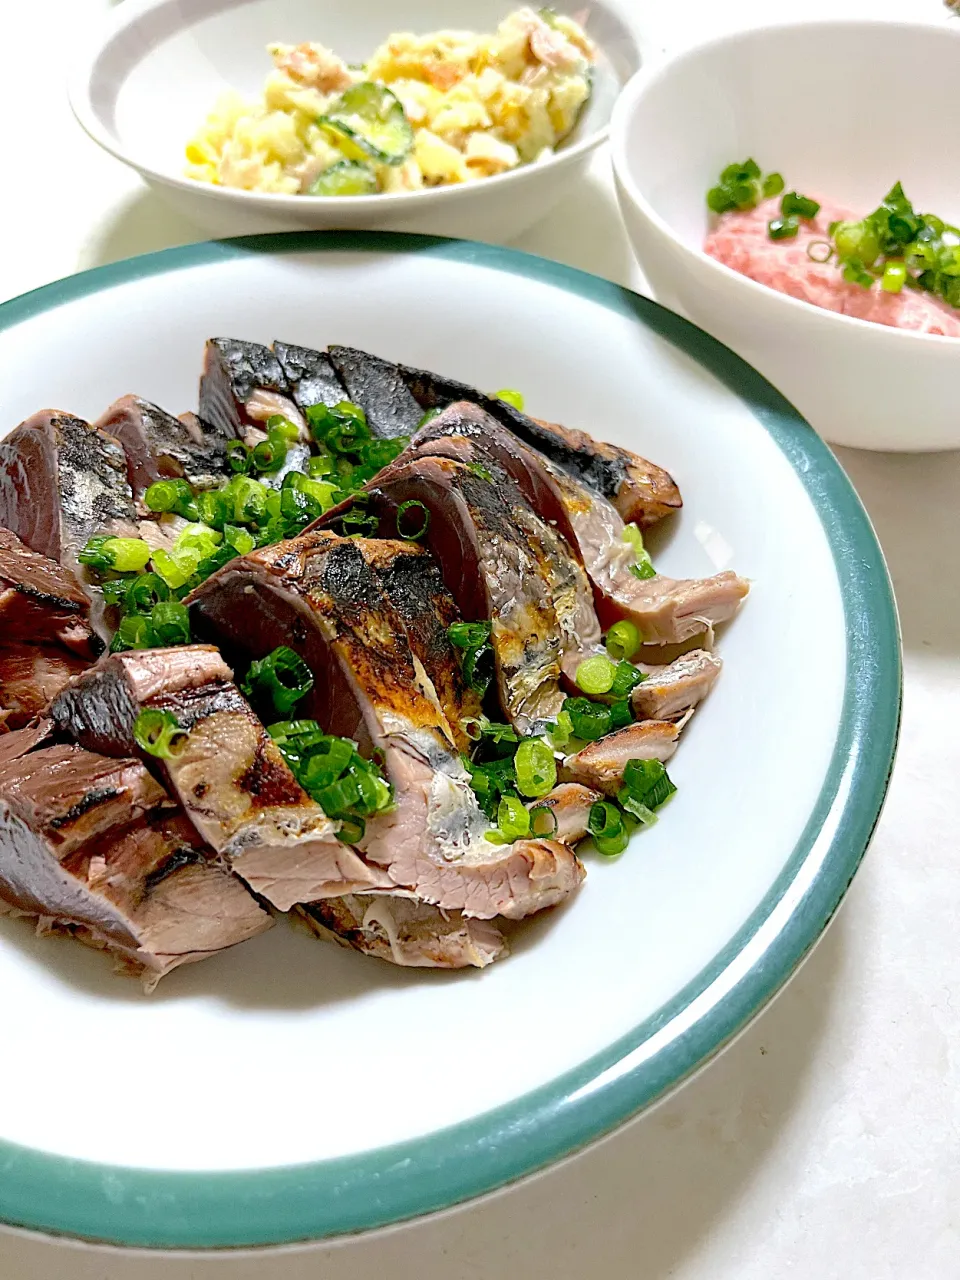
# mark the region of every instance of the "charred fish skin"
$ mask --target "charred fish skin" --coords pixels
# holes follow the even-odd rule
[[[635,522],[643,529],[681,508],[682,501],[678,488],[669,473],[628,450],[597,441],[585,432],[534,419],[505,402],[486,394],[467,384],[420,369],[397,365],[400,376],[423,410],[444,408],[460,400],[478,405],[526,444],[569,472],[590,488],[613,502],[626,520]]]
[[[585,871],[573,851],[552,841],[529,841],[495,847],[484,838],[490,822],[479,808],[429,677],[410,649],[403,626],[356,541],[318,530],[231,562],[192,593],[192,607],[217,637],[248,657],[261,657],[279,642],[293,646],[315,674],[315,683],[297,713],[318,720],[325,732],[353,737],[365,757],[381,751],[384,771],[394,788],[394,808],[370,818],[361,845],[367,862],[383,869],[393,889],[404,889],[442,910],[459,910],[469,918],[522,917],[562,901],[579,887]]]
[[[260,344],[226,337],[208,339],[206,346],[204,368],[200,383],[199,418],[226,440],[241,437],[250,420],[246,411],[247,404],[258,390],[262,389],[285,396],[289,396],[289,389],[278,359],[269,348]]]
[[[114,402],[93,426],[111,434],[120,442],[127,459],[129,480],[136,500],[141,499],[151,484],[167,478],[183,478],[196,489],[214,488],[230,475],[223,439],[211,432],[205,432],[199,420],[192,415],[175,418],[158,406],[135,395],[126,395]]]
[[[357,349],[341,346],[329,346],[328,351],[329,358],[347,391],[347,398],[364,410],[371,432],[377,436],[390,438],[413,435],[422,420],[423,411],[402,378],[398,366]]]
[[[320,404],[332,407],[349,399],[346,389],[340,380],[328,355],[323,352],[274,340],[272,345],[293,399],[302,410]]]
[[[105,531],[134,532],[136,516],[123,449],[114,437],[69,414],[47,410],[28,418],[0,446],[0,524],[17,535],[30,549],[57,561],[80,577],[76,554],[93,534]]]
[[[472,743],[463,728],[463,721],[481,716],[483,706],[477,693],[464,683],[461,665],[448,634],[449,627],[462,619],[453,597],[444,584],[439,566],[432,556],[413,544],[379,539],[358,540],[362,553],[375,572],[386,595],[400,616],[411,650],[431,680],[459,751],[468,752]]]
[[[444,580],[466,621],[490,621],[501,706],[508,720],[522,733],[537,733],[558,715],[564,701],[560,688],[562,637],[553,597],[553,585],[527,529],[519,525],[514,510],[514,495],[462,462],[445,457],[415,457],[382,473],[369,491],[369,510],[381,518],[381,530],[395,528],[398,510],[405,501],[421,501],[431,515],[423,542],[439,562]]]

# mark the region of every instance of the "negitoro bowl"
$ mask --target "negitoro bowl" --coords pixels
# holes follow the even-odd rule
[[[717,639],[725,671],[689,726],[669,770],[679,788],[656,824],[613,861],[584,851],[589,877],[576,900],[517,931],[511,956],[481,972],[401,971],[284,927],[171,976],[147,999],[102,956],[68,940],[36,939],[26,920],[0,919],[0,970],[6,1031],[0,1076],[0,1220],[40,1230],[159,1248],[260,1245],[362,1231],[450,1206],[527,1174],[590,1142],[673,1089],[733,1038],[798,967],[836,910],[865,850],[884,799],[900,718],[900,660],[896,612],[882,555],[858,498],[824,443],[769,384],[716,340],[644,298],[592,276],[502,248],[400,235],[335,232],[194,245],[98,269],[49,286],[0,307],[0,407],[9,428],[44,404],[92,418],[121,393],[135,392],[178,413],[195,406],[204,339],[215,334],[320,346],[339,341],[487,387],[520,388],[531,412],[639,450],[676,476],[686,507],[648,539],[660,572],[693,577],[734,566],[754,584],[742,611]],[[68,1083],[50,1035],[78,1058],[81,1083]]]

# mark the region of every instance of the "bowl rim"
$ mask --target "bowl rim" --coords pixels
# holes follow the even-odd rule
[[[625,317],[683,352],[742,402],[798,479],[819,518],[834,561],[845,617],[846,681],[832,757],[804,831],[775,881],[743,926],[691,982],[649,1018],[581,1064],[512,1102],[456,1125],[391,1147],[326,1161],[243,1171],[179,1172],[113,1166],[62,1157],[0,1140],[0,1220],[12,1225],[125,1245],[167,1249],[213,1249],[290,1243],[368,1230],[452,1207],[547,1166],[601,1137],[684,1082],[739,1034],[794,973],[833,918],[866,851],[886,798],[899,732],[902,686],[899,626],[889,573],[869,519],[850,481],[826,444],[771,384],[720,342],[657,303],[605,279],[520,251],[468,241],[385,232],[298,232],[193,244],[103,266],[54,283],[0,305],[0,331],[96,293],[161,274],[243,260],[249,256],[329,253],[419,255],[530,278]]]
[[[492,189],[490,184],[505,185],[547,170],[564,168],[592,152],[609,138],[614,111],[600,127],[565,147],[564,142],[550,157],[475,182],[427,188],[406,192],[387,192],[361,196],[308,196],[298,193],[273,193],[218,186],[160,169],[134,157],[134,148],[122,145],[103,122],[91,99],[92,75],[101,57],[114,39],[153,10],[180,5],[180,0],[124,0],[124,4],[107,15],[69,65],[66,80],[68,100],[76,121],[100,148],[149,179],[208,200],[231,200],[252,210],[326,213],[333,208],[349,213],[384,211],[401,203],[406,209],[443,200],[453,203]],[[638,64],[642,64],[645,53],[643,42],[616,4],[610,9],[622,24]],[[223,9],[249,0],[223,0]],[[627,84],[621,81],[618,99]],[[191,25],[185,20],[180,29]]]
[[[711,257],[702,248],[691,248],[653,207],[644,194],[629,156],[628,141],[630,126],[649,90],[698,56],[748,44],[768,36],[793,31],[821,33],[827,39],[839,29],[895,29],[902,36],[905,31],[955,40],[960,50],[960,27],[953,29],[931,22],[911,22],[879,17],[868,19],[841,18],[812,21],[771,19],[760,26],[725,33],[690,45],[677,53],[642,66],[625,85],[615,105],[610,126],[612,165],[621,202],[625,196],[637,211],[691,261],[696,262],[721,279],[739,282],[734,287],[745,288],[753,297],[773,298],[806,316],[818,315],[822,323],[842,326],[839,331],[871,333],[876,341],[897,344],[904,339],[942,349],[960,351],[960,336],[939,335],[904,329],[839,313],[796,298],[758,282]]]

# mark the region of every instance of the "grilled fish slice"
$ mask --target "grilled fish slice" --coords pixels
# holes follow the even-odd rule
[[[565,757],[559,769],[559,776],[562,782],[574,782],[614,796],[622,785],[625,767],[630,760],[652,759],[666,762],[676,752],[681,726],[675,723],[658,721],[640,721],[612,733]]]
[[[384,470],[369,491],[369,510],[380,518],[380,533],[396,529],[397,514],[404,502],[421,502],[430,514],[424,542],[439,562],[444,580],[465,620],[490,620],[501,706],[508,720],[522,733],[537,732],[560,713],[563,698],[559,681],[563,643],[554,600],[554,586],[542,547],[530,539],[528,522],[518,523],[513,496],[463,463],[445,457],[418,456]]]
[[[642,719],[651,720],[670,720],[682,715],[697,705],[709,692],[722,670],[722,662],[718,657],[703,650],[693,650],[667,665],[657,666],[639,664],[647,679],[635,688],[631,697],[634,713]]]
[[[48,712],[59,729],[84,746],[111,755],[138,753],[132,727],[139,712],[146,708],[170,712],[189,736],[182,752],[161,762],[166,779],[199,833],[255,891],[283,911],[299,902],[376,886],[387,880],[336,838],[335,826],[298,785],[276,746],[231,681],[232,673],[212,647],[196,645],[109,655],[55,699]]]
[[[135,395],[126,395],[113,403],[93,426],[114,436],[120,443],[127,458],[128,476],[135,500],[140,500],[149,486],[162,479],[183,478],[196,489],[214,488],[230,475],[223,438],[213,432],[206,432],[196,415],[173,417],[157,406]]]
[[[329,346],[328,356],[348,394],[347,399],[363,408],[369,426],[374,435],[389,438],[414,434],[423,416],[423,411],[403,381],[397,366],[360,350],[341,346]]]
[[[86,943],[109,952],[126,967],[142,974],[148,989],[175,966],[197,960],[269,929],[273,922],[237,880],[212,863],[200,840],[139,761],[108,759],[73,746],[36,747],[37,733],[27,729],[7,736],[0,772],[0,903],[11,913],[38,917],[44,931],[67,931]]]
[[[476,692],[465,684],[456,652],[448,637],[448,627],[461,619],[454,600],[444,584],[438,565],[432,556],[412,543],[366,538],[358,542],[365,560],[375,571],[383,590],[401,618],[410,648],[431,680],[457,749],[467,753],[472,744],[462,726],[464,719],[479,717],[482,710],[481,701]]]
[[[565,539],[566,528],[559,515],[566,516],[565,509],[545,483],[536,483],[539,467],[524,465],[530,451],[477,406],[459,403],[451,406],[418,432],[411,442],[409,457],[448,456],[467,464],[476,473],[487,474],[500,493],[509,499],[513,516],[534,550],[550,585],[560,631],[562,652],[561,666],[568,685],[575,689],[575,671],[584,656],[598,648],[602,635],[595,609],[591,585],[574,544]],[[519,474],[525,483],[518,485],[514,477]],[[541,507],[537,502],[549,498]]]
[[[260,344],[229,338],[212,338],[207,341],[199,394],[199,418],[227,441],[244,436],[248,427],[265,422],[270,413],[263,413],[261,403],[263,393],[289,400],[289,388],[277,358],[270,349]]]
[[[410,444],[420,454],[429,449],[456,448],[461,437],[486,453],[506,470],[530,503],[564,536],[582,562],[593,587],[598,617],[604,628],[623,617],[635,623],[647,645],[683,645],[733,617],[750,587],[731,570],[705,579],[675,580],[662,575],[639,581],[629,570],[636,556],[631,545],[623,539],[624,523],[616,508],[602,497],[591,492],[538,453],[513,439],[487,415],[472,406],[455,404],[424,427]]]
[[[91,662],[103,646],[93,636],[89,624],[89,601],[73,576],[54,560],[30,550],[9,530],[0,528],[0,639],[4,643],[27,641],[54,643]]]
[[[466,384],[422,370],[398,366],[400,375],[422,409],[443,408],[458,401],[467,401],[479,406],[527,445],[537,450],[589,488],[612,502],[624,520],[635,522],[643,529],[682,507],[681,495],[671,476],[661,468],[628,450],[596,440],[587,433],[532,418],[503,401],[485,394]]]
[[[82,585],[91,602],[91,624],[103,639],[109,639],[113,629],[105,615],[102,599],[86,569],[76,557],[91,536],[102,533],[138,537],[135,509],[123,451],[117,439],[81,420],[61,412],[45,410],[24,421],[0,446],[0,524],[20,538],[29,548],[60,563]]]
[[[0,646],[0,707],[8,713],[5,722],[8,729],[20,729],[45,708],[51,699],[61,691],[73,677],[87,668],[91,661],[56,645],[29,643]]]
[[[572,846],[588,835],[588,821],[592,805],[603,799],[602,793],[575,782],[564,782],[557,786],[546,795],[527,804],[529,810],[546,809],[552,814],[556,825],[550,837]]]
[[[259,658],[283,642],[296,650],[315,674],[315,684],[298,707],[298,714],[317,720],[326,732],[353,738],[364,757],[381,751],[385,773],[395,790],[395,808],[368,821],[361,847],[368,862],[384,867],[393,885],[411,891],[423,901],[476,918],[522,917],[563,900],[578,886],[585,872],[572,851],[555,842],[530,840],[510,846],[493,846],[484,837],[490,822],[479,808],[431,680],[409,647],[403,623],[355,540],[317,531],[236,559],[201,585],[190,598],[198,626],[216,635],[228,652],[244,659]]]
[[[506,952],[506,944],[499,930],[489,921],[465,918],[460,912],[444,912],[406,893],[347,895],[306,906],[298,909],[317,935],[347,947],[403,967],[424,967],[450,969],[473,967],[484,968]]]
[[[304,347],[273,341],[273,349],[294,400],[302,410],[320,403],[332,407],[350,398],[327,354]]]

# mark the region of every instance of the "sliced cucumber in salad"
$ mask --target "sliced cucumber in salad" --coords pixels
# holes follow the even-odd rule
[[[349,160],[344,160],[336,163],[322,173],[307,190],[306,194],[314,196],[360,196],[374,194],[378,192],[378,182],[375,174],[367,165]]]
[[[411,152],[414,139],[413,130],[400,101],[386,86],[372,82],[362,82],[347,89],[318,122],[347,158],[356,161],[372,160],[379,164],[400,165]]]

